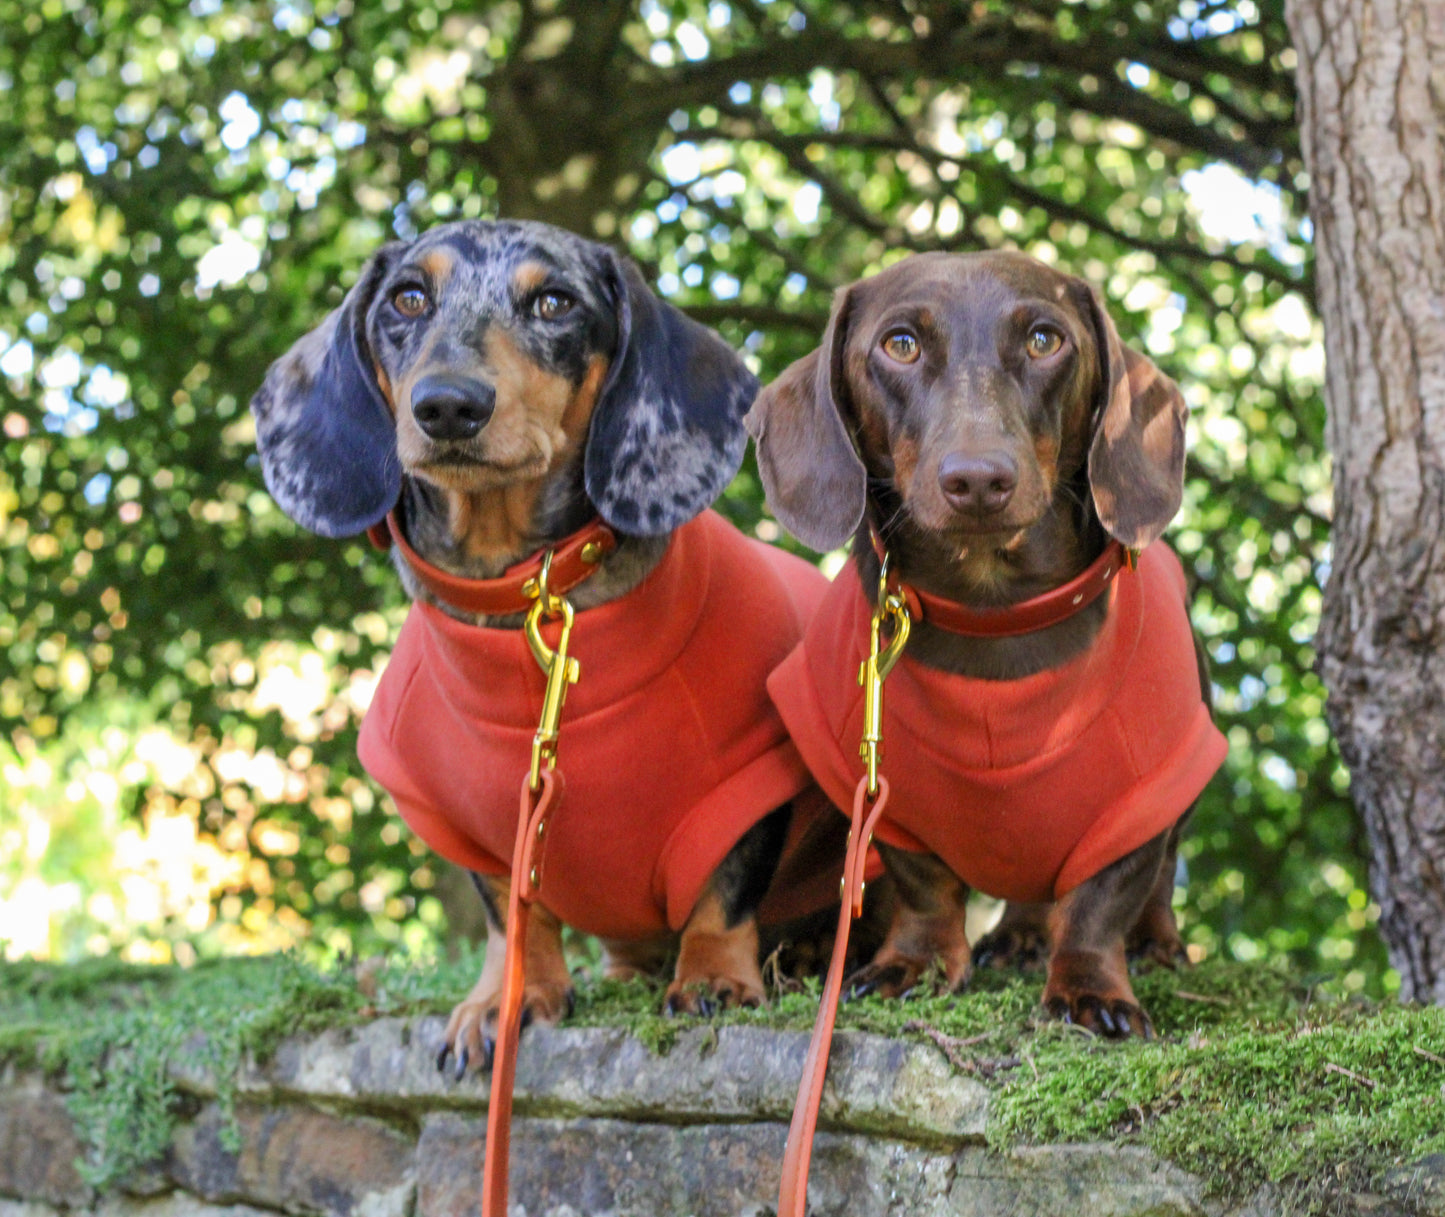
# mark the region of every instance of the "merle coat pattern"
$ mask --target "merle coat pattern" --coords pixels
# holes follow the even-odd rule
[[[619,546],[570,597],[580,611],[635,588],[661,557],[668,533],[705,509],[732,479],[747,443],[741,418],[757,392],[757,381],[723,340],[650,292],[634,264],[604,246],[539,223],[466,221],[439,226],[413,241],[388,243],[371,258],[338,308],[273,364],[253,402],[264,481],[283,510],[305,528],[328,537],[354,536],[394,511],[418,555],[454,575],[488,579],[600,516],[618,533]],[[754,912],[777,863],[789,812],[784,806],[746,833],[715,873],[681,935],[681,954],[667,998],[668,1009],[699,1011],[762,999]],[[492,933],[481,980],[451,1018],[439,1065],[455,1052],[457,1076],[490,1061],[501,970],[507,880],[478,879]],[[539,906],[528,938],[526,1019],[555,1020],[571,1007],[572,985],[561,950],[561,924]],[[653,969],[668,951],[667,943],[607,943],[611,970],[618,975]],[[430,598],[398,554],[400,575],[413,598]],[[520,618],[482,619],[440,607],[476,624],[515,626]]]

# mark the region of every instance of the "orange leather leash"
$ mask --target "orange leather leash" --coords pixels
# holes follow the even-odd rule
[[[526,939],[532,903],[538,898],[541,885],[541,851],[546,833],[547,815],[561,795],[562,779],[555,767],[561,713],[568,687],[580,678],[580,664],[567,653],[575,615],[571,603],[548,587],[553,555],[547,552],[536,575],[535,596],[524,625],[528,645],[547,679],[543,707],[533,742],[530,770],[522,782],[517,833],[514,843],[505,940],[504,972],[490,1087],[482,1191],[482,1217],[507,1217],[510,1123],[525,982]],[[549,645],[540,632],[544,619],[562,622],[556,647]]]
[[[843,980],[851,923],[862,914],[864,875],[872,833],[887,804],[889,788],[886,779],[880,776],[876,798],[869,794],[867,776],[863,776],[856,787],[851,817],[852,823],[845,862],[838,926],[830,963],[800,1083],[783,1158],[778,1217],[804,1217],[811,1154]]]
[[[867,858],[874,830],[886,808],[890,786],[878,771],[882,739],[883,682],[901,656],[912,626],[907,600],[890,584],[888,555],[882,555],[877,605],[871,619],[869,653],[860,666],[859,682],[864,688],[864,725],[859,751],[866,769],[855,790],[841,889],[839,920],[828,971],[799,1087],[783,1159],[777,1217],[804,1217],[811,1155],[841,991],[852,922],[862,914]],[[885,645],[882,638],[884,625],[891,621],[892,632]]]
[[[533,861],[545,830],[545,818],[561,782],[554,770],[543,771],[541,792],[533,792],[529,776],[522,783],[518,834],[514,846],[505,941],[505,968],[490,1087],[483,1178],[483,1217],[503,1217],[507,1214],[510,1125],[525,978],[525,947],[531,907],[537,893],[533,875],[540,881],[539,865]]]

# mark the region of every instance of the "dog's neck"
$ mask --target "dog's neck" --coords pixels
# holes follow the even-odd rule
[[[420,557],[449,574],[467,579],[491,579],[587,525],[598,513],[585,492],[580,458],[537,481],[469,492],[445,489],[418,478],[405,476],[397,512],[408,543]],[[599,565],[598,572],[568,594],[575,609],[584,610],[617,598],[634,589],[661,560],[668,539],[618,535],[618,547]],[[399,552],[393,557],[409,597],[432,604],[467,623],[505,628],[521,627],[522,615],[489,618],[468,614],[437,600],[417,579]]]
[[[892,567],[902,579],[924,592],[974,608],[1005,608],[1055,589],[1081,573],[1102,551],[1108,539],[1092,509],[1087,484],[1078,478],[1060,482],[1048,511],[1035,525],[1015,535],[979,536],[965,546],[915,526],[890,488],[871,492],[868,511],[874,521],[881,521]],[[982,679],[1016,679],[1062,664],[1088,647],[1104,621],[1110,599],[1104,596],[1062,622],[1025,635],[996,638],[965,637],[919,622],[907,647],[909,656],[933,668]],[[868,589],[875,587],[880,566],[872,542],[870,521],[866,519],[855,539],[853,553]]]

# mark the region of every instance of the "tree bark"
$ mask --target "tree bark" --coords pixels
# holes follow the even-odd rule
[[[1402,998],[1445,1004],[1445,575],[1445,0],[1288,0],[1286,14],[1299,56],[1298,86],[1317,255],[1318,294],[1327,348],[1328,441],[1334,457],[1335,515],[1332,568],[1327,581],[1318,644],[1333,728],[1352,775],[1352,793],[1373,847],[1372,889],[1381,909],[1380,929],[1402,981]]]

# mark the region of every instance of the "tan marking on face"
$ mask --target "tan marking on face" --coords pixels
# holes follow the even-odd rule
[[[397,412],[390,378],[380,360],[373,357],[373,370],[383,397],[394,418]]]
[[[597,355],[590,362],[587,371],[562,419],[563,429],[574,442],[580,445],[587,433],[600,391],[611,363],[605,356]]]
[[[551,273],[550,268],[544,264],[536,262],[525,262],[513,274],[513,290],[518,297],[526,297],[541,288]]]
[[[575,391],[566,378],[538,366],[520,350],[506,330],[495,326],[486,336],[485,363],[496,392],[495,412],[483,435],[486,448],[485,459],[504,467],[527,466],[533,476],[546,472],[568,447],[571,439],[562,425]]]
[[[889,453],[890,447],[886,420],[881,411],[868,399],[866,390],[859,392],[855,391],[854,400],[858,402],[858,445],[862,452],[884,457]]]
[[[1060,447],[1058,439],[1052,436],[1041,436],[1034,439],[1034,454],[1044,497],[1052,498],[1058,477],[1058,466]]]
[[[468,449],[484,465],[428,470],[421,475],[449,492],[448,517],[451,533],[469,557],[491,562],[517,554],[534,530],[538,499],[549,479],[581,449],[610,362],[603,356],[595,356],[578,386],[528,361],[504,330],[495,329],[488,334],[485,371],[477,373],[497,390],[493,416]]]
[[[918,444],[910,438],[902,437],[895,444],[893,450],[894,472],[894,482],[899,492],[905,499],[909,497],[917,472],[920,455]]]
[[[443,247],[428,251],[418,259],[418,264],[426,273],[431,281],[434,295],[438,295],[453,272],[455,261],[451,252]]]

